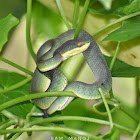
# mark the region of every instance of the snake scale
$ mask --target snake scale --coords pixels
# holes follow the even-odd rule
[[[37,53],[36,60],[37,68],[36,68],[32,79],[31,84],[30,92],[31,94],[39,92],[58,91],[71,91],[79,97],[85,99],[96,99],[101,98],[100,94],[98,90],[100,88],[102,89],[104,96],[108,93],[111,88],[112,84],[112,79],[111,74],[104,58],[99,48],[99,47],[91,35],[85,31],[81,30],[77,39],[74,39],[75,31],[75,29],[72,29],[65,32],[59,36],[55,39],[48,40],[48,41],[43,44],[40,48]],[[96,79],[96,83],[91,84],[87,84],[79,81],[72,81],[72,82],[68,84],[67,78],[64,74],[58,67],[63,61],[74,55],[79,54],[79,53],[83,53],[85,59],[93,73]],[[73,99],[73,97],[42,97],[44,98],[33,99],[32,102],[34,103],[42,109],[48,114],[51,114],[58,110],[61,110],[65,108]]]

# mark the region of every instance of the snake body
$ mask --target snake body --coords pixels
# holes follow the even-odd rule
[[[53,91],[71,91],[79,97],[81,98],[88,99],[96,99],[101,98],[100,94],[98,90],[100,87],[102,90],[104,95],[108,93],[112,85],[112,77],[105,60],[97,44],[91,35],[85,31],[81,30],[77,39],[73,39],[74,37],[75,31],[76,30],[72,29],[70,30],[65,32],[55,39],[50,40],[43,44],[39,50],[36,59],[37,67],[34,73],[31,85],[30,93],[42,92]],[[91,69],[96,79],[96,83],[92,84],[88,84],[78,81],[74,81],[68,84],[67,79],[63,73],[63,72],[59,70],[58,66],[65,60],[70,57],[81,52],[83,52],[84,57],[86,61]],[[64,109],[73,99],[73,97],[45,97],[41,98],[32,100],[34,103],[42,109],[47,110],[47,114],[51,114],[56,111]],[[77,47],[79,43],[83,46]]]

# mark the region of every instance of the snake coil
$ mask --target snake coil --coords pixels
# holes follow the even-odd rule
[[[81,98],[88,99],[96,99],[101,98],[100,94],[98,90],[100,87],[102,90],[104,95],[108,93],[111,88],[112,84],[112,79],[111,74],[104,58],[97,44],[91,35],[85,31],[81,30],[77,39],[73,39],[74,37],[75,31],[76,30],[72,29],[65,32],[55,39],[53,39],[49,40],[42,45],[38,51],[36,59],[37,67],[35,70],[31,84],[30,92],[31,94],[39,92],[58,91],[71,91],[79,97]],[[72,56],[82,52],[83,52],[84,57],[89,66],[93,73],[96,79],[96,83],[92,84],[88,84],[78,81],[74,81],[68,84],[67,79],[64,74],[58,67],[63,61]],[[49,114],[51,114],[55,111],[64,109],[73,99],[73,97],[42,97],[44,98],[33,99],[32,101],[38,106]],[[88,46],[83,43],[87,42],[85,43],[91,42]],[[81,47],[82,48],[77,48],[77,46]]]

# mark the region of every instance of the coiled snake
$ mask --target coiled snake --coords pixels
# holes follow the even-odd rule
[[[53,39],[49,40],[42,45],[39,50],[37,54],[36,60],[37,68],[36,68],[32,79],[31,84],[30,92],[31,94],[39,92],[56,91],[71,91],[79,97],[81,98],[88,99],[96,99],[101,98],[100,94],[98,90],[100,88],[102,89],[103,93],[103,94],[107,94],[109,91],[112,85],[112,79],[111,74],[104,58],[97,44],[91,35],[85,31],[81,30],[77,39],[74,39],[75,29],[72,29],[65,32],[55,39]],[[67,79],[63,73],[58,67],[63,61],[72,56],[80,53],[82,52],[83,54],[85,59],[93,73],[96,79],[96,83],[92,84],[88,84],[78,81],[74,81],[68,84]],[[44,98],[33,99],[32,101],[43,110],[46,110],[47,114],[51,114],[56,111],[64,109],[73,99],[73,97],[42,97]]]

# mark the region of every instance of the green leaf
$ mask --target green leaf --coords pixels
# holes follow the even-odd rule
[[[17,73],[4,71],[0,71],[0,86],[4,89],[5,89],[25,79],[26,77]],[[21,96],[25,96],[29,94],[30,84],[31,83],[28,83],[24,85],[19,88],[16,89],[2,94],[0,94],[0,104],[2,104],[6,102]],[[27,117],[26,116],[31,110],[33,106],[33,105],[30,101],[26,101],[26,102],[21,103],[8,108],[7,110],[13,114],[23,118]]]
[[[82,116],[94,118],[105,119],[107,119],[107,117],[100,116],[95,113],[92,111],[92,107],[88,107],[88,105],[86,104],[88,104],[87,100],[82,99],[78,98],[79,99],[76,99],[69,104],[65,109],[61,111],[63,116]],[[98,124],[95,123],[95,124],[87,122],[77,121],[64,121],[64,124],[68,127],[75,129],[78,129],[89,132],[94,132],[98,130],[102,125]]]
[[[10,14],[6,17],[1,19],[0,20],[0,53],[2,49],[2,48],[7,41],[8,39],[8,33],[13,27],[19,23],[19,20],[15,17]]]
[[[120,135],[118,130],[114,125],[113,127],[109,133],[103,136],[103,140],[120,140]]]
[[[131,0],[133,1],[127,0],[116,0],[112,2],[112,6],[110,10],[109,10],[102,8],[98,8],[96,11],[96,7],[94,8],[90,8],[90,11],[93,13],[105,15],[112,15],[123,16],[136,12],[140,10],[140,1],[138,0]]]
[[[112,70],[112,72],[111,72],[113,77],[133,77],[140,76],[140,67],[134,67],[130,65],[129,65],[126,63],[118,59],[116,59],[114,66]],[[105,56],[106,61],[108,65],[109,66],[112,59],[112,57]]]
[[[115,123],[119,125],[121,125],[131,130],[135,130],[137,125],[137,122],[124,112],[123,111],[119,109],[120,110],[116,110],[116,111],[112,113],[113,121]],[[134,109],[133,107],[133,109],[131,108],[130,107],[128,103],[127,105],[126,105],[129,110],[130,108],[130,112],[135,110]],[[121,133],[126,133],[126,131],[120,128],[119,129]],[[121,100],[121,102],[124,106],[124,102],[123,104]]]
[[[130,1],[128,0],[116,0],[112,2],[112,4],[111,9],[108,10],[101,7],[98,7],[98,5],[96,5],[92,8],[89,8],[90,12],[102,15],[115,15],[120,16],[124,15],[124,12],[123,14],[121,10],[118,9],[121,8],[125,7],[125,6],[130,4]]]
[[[123,14],[126,15],[136,12],[140,10],[140,1],[139,0],[135,0],[133,1],[132,2],[132,3],[123,7],[118,8],[117,10],[118,12]]]
[[[105,9],[109,10],[111,8],[112,0],[98,0],[105,8]]]
[[[103,41],[120,41],[122,42],[127,41],[136,37],[140,36],[140,16],[139,16],[132,18],[125,22],[124,23],[120,28],[110,33]]]

